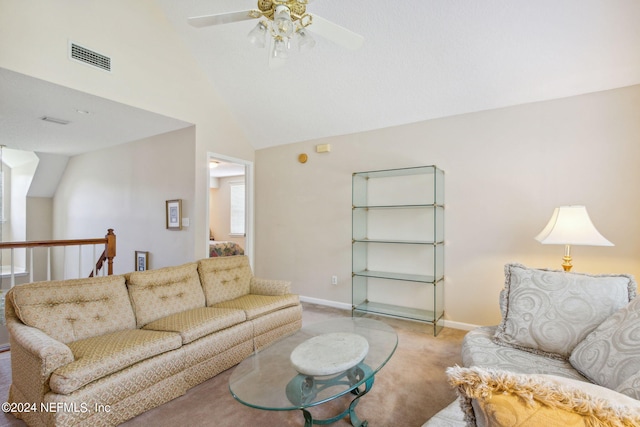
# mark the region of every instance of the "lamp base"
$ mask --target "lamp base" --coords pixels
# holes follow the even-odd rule
[[[565,272],[570,271],[572,267],[572,262],[571,264],[572,259],[571,254],[571,245],[567,244],[565,246],[565,250],[563,258],[563,262],[562,266]]]

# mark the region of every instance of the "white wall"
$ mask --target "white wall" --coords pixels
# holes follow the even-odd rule
[[[27,197],[26,204],[26,212],[27,216],[26,220],[27,226],[26,240],[34,241],[37,240],[51,240],[53,235],[53,199],[48,197]],[[33,248],[33,275],[34,281],[47,280],[47,248]],[[100,237],[99,234],[93,237]]]
[[[25,163],[11,169],[11,199],[9,221],[11,231],[10,238],[4,241],[22,241],[26,240],[26,236],[27,220],[26,216],[27,202],[27,193],[39,160],[34,156],[34,160]],[[16,267],[26,268],[26,249],[15,249],[13,262]],[[7,265],[9,264],[7,259]]]
[[[260,150],[256,151],[256,273],[261,276],[293,280],[293,291],[305,296],[351,304],[351,172],[435,164],[445,170],[445,232],[446,318],[452,321],[473,324],[497,324],[499,320],[498,295],[504,283],[503,265],[514,261],[535,267],[560,268],[563,247],[540,244],[533,238],[546,224],[556,206],[570,204],[585,204],[597,229],[616,247],[573,247],[574,271],[629,273],[640,276],[640,202],[635,190],[640,184],[640,85],[628,88],[429,121],[403,126]],[[331,153],[315,154],[315,144],[331,144]],[[309,154],[309,161],[302,165],[295,159],[302,152]],[[338,275],[338,286],[331,286],[331,275]]]
[[[185,180],[184,192],[194,191],[198,196],[192,201],[191,228],[184,232],[192,235],[190,252],[203,257],[206,253],[208,234],[207,201],[208,181],[208,152],[214,152],[252,161],[255,153],[221,99],[153,0],[120,0],[104,1],[50,0],[29,1],[17,0],[0,0],[0,67],[4,68],[153,112],[195,124],[196,130],[193,140],[187,143],[193,156],[186,161],[193,166]],[[113,62],[113,73],[103,72],[68,59],[68,44],[70,40],[111,57]],[[67,237],[60,231],[54,230],[54,239]]]
[[[109,228],[113,228],[117,237],[117,251],[113,272],[117,274],[134,271],[134,255],[136,250],[149,251],[149,269],[190,262],[201,256],[194,253],[194,235],[189,226],[179,230],[166,230],[165,200],[182,199],[183,218],[193,218],[196,196],[192,181],[195,167],[193,161],[195,148],[192,143],[195,131],[192,127],[71,158],[57,190],[53,205],[54,217],[53,224],[58,233],[69,238],[91,238],[104,236]],[[91,269],[90,264],[84,268],[88,273]],[[60,271],[56,271],[57,278],[61,277]]]

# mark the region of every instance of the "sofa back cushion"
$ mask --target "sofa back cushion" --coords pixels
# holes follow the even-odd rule
[[[128,275],[128,288],[138,327],[170,315],[187,310],[205,306],[205,299],[197,270],[198,266],[196,262],[183,265],[139,272],[133,272]]]
[[[250,293],[251,279],[253,276],[247,255],[243,256],[218,257],[203,259],[198,262],[198,270],[205,294],[207,307],[221,302],[232,300]]]
[[[13,301],[17,315],[24,324],[40,329],[53,338],[64,343],[68,343],[112,332],[135,328],[135,318],[125,284],[124,276],[106,276],[101,277],[30,283],[13,287]]]

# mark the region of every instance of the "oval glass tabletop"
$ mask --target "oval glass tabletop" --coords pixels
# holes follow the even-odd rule
[[[308,408],[334,399],[347,393],[359,394],[357,389],[365,383],[367,390],[373,385],[373,377],[387,362],[395,351],[398,341],[396,332],[386,323],[372,319],[346,317],[316,323],[306,326],[294,334],[276,342],[262,351],[256,353],[239,364],[230,377],[229,386],[231,393],[235,399],[248,406],[268,410],[291,410]],[[368,344],[368,349],[362,361],[354,361],[353,366],[344,371],[327,375],[311,375],[298,373],[291,360],[291,353],[303,343],[304,351],[309,351],[308,346],[316,341],[326,346],[328,340],[308,340],[325,334],[347,336],[354,334],[365,339]],[[334,363],[336,358],[327,358],[327,363]],[[361,345],[362,340],[358,339],[354,345]],[[322,364],[322,357],[313,362]],[[332,372],[331,367],[327,366],[327,372]],[[345,354],[354,354],[346,350]]]

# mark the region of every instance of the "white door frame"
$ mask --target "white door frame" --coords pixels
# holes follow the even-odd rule
[[[218,160],[231,163],[240,164],[245,166],[245,222],[245,246],[244,250],[249,259],[251,266],[254,267],[254,163],[246,160],[231,157],[211,152],[207,152],[207,172],[209,169],[209,162],[212,160]],[[210,175],[207,173],[206,211],[207,225],[210,217],[210,203]],[[209,226],[205,227],[206,233],[206,240],[207,244],[206,249],[207,257],[209,253]]]

